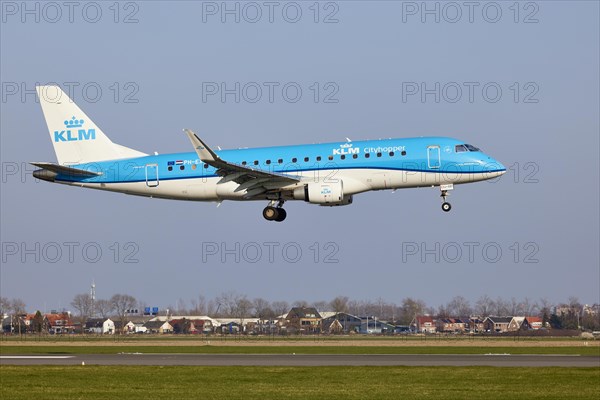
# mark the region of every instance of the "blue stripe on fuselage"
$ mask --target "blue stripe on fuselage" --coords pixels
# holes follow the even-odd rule
[[[304,171],[343,169],[382,169],[442,173],[476,173],[500,171],[506,170],[503,165],[481,152],[455,152],[455,146],[465,142],[447,137],[423,137],[419,138],[393,139],[346,142],[224,150],[216,151],[220,158],[231,163],[241,164],[245,162],[248,167],[261,170],[292,174]],[[215,168],[203,164],[194,152],[160,155],[153,155],[130,159],[80,164],[72,167],[103,173],[102,175],[83,179],[75,179],[71,176],[67,177],[58,176],[56,180],[96,183],[120,183],[146,181],[147,165],[155,163],[158,167],[158,177],[162,180],[217,177]],[[430,168],[434,163],[428,159],[428,146],[439,146],[440,161],[439,168]],[[436,152],[435,147],[429,156],[435,158]],[[155,171],[149,170],[151,176]],[[177,164],[178,160],[184,163]]]

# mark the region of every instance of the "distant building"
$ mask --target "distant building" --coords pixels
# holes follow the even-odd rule
[[[346,313],[341,312],[339,313],[333,313],[333,314],[323,318],[321,322],[322,327],[322,331],[328,333],[343,333],[356,332],[360,331],[360,328],[363,321],[359,317]]]
[[[513,317],[506,317],[488,316],[484,321],[484,331],[491,333],[501,333],[508,332],[509,325],[513,319]]]
[[[528,316],[527,318],[526,316],[521,326],[521,330],[537,330],[542,328],[543,326],[543,322],[542,318],[534,316]]]
[[[416,316],[412,321],[410,325],[413,331],[419,333],[435,333],[437,329],[436,326],[436,322],[429,314],[424,316]]]
[[[388,323],[371,318],[365,318],[361,324],[359,331],[359,333],[364,334],[389,334],[394,333],[395,326]]]
[[[315,307],[293,307],[288,314],[286,318],[286,328],[289,333],[301,333],[308,334],[319,333],[321,330],[321,316]]]
[[[525,321],[525,317],[519,316],[517,317],[513,317],[509,323],[507,330],[510,332],[515,332],[521,330],[521,327],[524,321]]]

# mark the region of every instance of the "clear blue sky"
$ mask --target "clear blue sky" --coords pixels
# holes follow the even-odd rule
[[[596,1],[540,1],[513,7],[513,2],[481,3],[472,10],[451,8],[439,2],[439,19],[421,9],[421,2],[348,1],[322,3],[316,16],[313,2],[279,3],[271,10],[238,3],[240,23],[233,14],[221,14],[221,2],[146,1],[120,8],[117,16],[111,2],[99,3],[102,14],[80,2],[69,21],[69,10],[44,9],[39,2],[39,23],[36,19],[36,2],[27,2],[34,14],[23,13],[21,2],[3,2],[0,47],[2,92],[0,133],[3,176],[1,198],[3,255],[0,287],[2,297],[22,297],[30,308],[63,308],[95,279],[98,298],[122,292],[161,307],[202,294],[210,298],[228,290],[272,300],[329,300],[337,295],[394,302],[411,295],[436,306],[459,294],[473,301],[482,295],[563,301],[573,294],[585,303],[600,302],[599,239],[599,7]],[[211,145],[227,148],[426,135],[448,135],[478,146],[510,168],[500,182],[458,186],[451,196],[452,213],[442,213],[437,189],[416,189],[358,195],[352,206],[329,209],[298,202],[288,204],[288,219],[282,224],[267,223],[261,218],[262,202],[212,204],[155,200],[37,182],[20,174],[27,161],[56,161],[40,108],[30,92],[37,82],[75,83],[75,100],[115,142],[150,153],[192,151],[181,128],[193,129]],[[231,89],[254,81],[265,90],[257,102],[251,84],[236,103],[233,96],[207,95],[206,82],[225,83]],[[294,103],[281,92],[285,84],[302,88],[302,97]],[[11,243],[22,244],[39,255],[5,251]],[[424,96],[406,91],[422,85],[434,92]],[[277,82],[272,103],[268,99],[267,82]],[[235,249],[238,242],[240,263],[222,250]],[[73,263],[69,258],[69,246],[74,246]],[[138,263],[125,263],[129,253]],[[94,102],[97,86],[103,94]],[[328,254],[336,263],[324,262]]]

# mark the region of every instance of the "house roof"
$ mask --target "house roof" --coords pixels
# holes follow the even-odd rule
[[[425,324],[426,323],[434,323],[433,317],[431,316],[417,316],[416,319],[418,324],[421,325]]]
[[[144,326],[145,327],[148,329],[155,329],[157,330],[164,326],[163,325],[167,324],[167,325],[172,327],[168,322],[164,321],[156,321],[152,320],[145,323]]]
[[[294,317],[299,318],[321,318],[321,316],[315,307],[293,307],[290,311],[287,316],[287,319],[294,318]]]
[[[490,316],[486,318],[488,319],[494,323],[506,323],[506,324],[510,323],[513,319],[513,317],[504,317],[494,316]]]
[[[326,320],[330,321],[334,320],[347,321],[353,321],[357,322],[362,320],[360,317],[343,312],[338,312],[340,313],[333,313],[333,315],[330,315],[326,317],[323,314],[325,313],[320,313],[323,319]]]
[[[525,318],[530,324],[533,323],[541,323],[543,322],[542,318],[534,316],[529,316]]]

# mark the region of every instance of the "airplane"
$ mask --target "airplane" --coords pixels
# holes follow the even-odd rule
[[[287,213],[283,206],[285,202],[296,200],[323,206],[343,206],[352,204],[354,195],[370,191],[426,187],[440,188],[443,212],[452,209],[447,197],[455,185],[494,179],[504,174],[506,167],[474,146],[463,141],[447,137],[423,137],[334,142],[330,143],[221,150],[213,150],[191,130],[183,129],[195,152],[150,155],[112,142],[105,134],[58,86],[49,85],[36,88],[58,163],[30,162],[39,169],[33,172],[34,177],[49,182],[155,198],[221,203],[225,200],[269,201],[262,214],[266,220],[280,222],[286,219]]]

